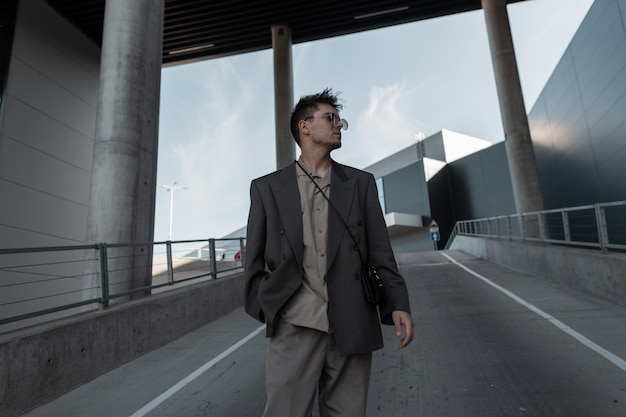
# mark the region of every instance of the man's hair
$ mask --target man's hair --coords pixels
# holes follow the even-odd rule
[[[327,88],[319,93],[310,95],[302,96],[296,105],[291,115],[290,126],[292,134],[297,144],[300,145],[300,138],[298,125],[300,120],[303,120],[313,115],[315,111],[319,109],[319,104],[327,104],[333,106],[335,110],[340,111],[343,106],[339,103],[338,96],[341,93],[333,93],[331,88]]]

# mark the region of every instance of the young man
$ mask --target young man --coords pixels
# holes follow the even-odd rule
[[[251,182],[251,202],[247,230],[247,248],[245,264],[245,306],[248,314],[266,324],[269,341],[266,363],[267,402],[264,417],[311,417],[317,389],[321,417],[365,417],[372,352],[383,346],[380,322],[394,325],[400,348],[407,346],[414,337],[414,324],[410,314],[409,300],[405,282],[398,272],[379,202],[374,177],[369,173],[337,163],[331,159],[330,153],[341,146],[341,129],[347,129],[347,122],[338,115],[342,107],[332,90],[327,89],[320,93],[302,97],[291,115],[291,131],[302,152],[299,160],[282,169]],[[359,254],[374,266],[383,280],[386,303],[378,308],[366,301],[360,280],[361,260]]]

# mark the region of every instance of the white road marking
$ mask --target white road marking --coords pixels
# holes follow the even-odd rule
[[[247,336],[223,352],[219,355],[203,365],[199,368],[177,383],[140,409],[131,415],[130,417],[140,417],[144,416],[166,400],[178,391],[200,376],[202,374],[250,340],[264,330],[266,326],[262,325]]]
[[[441,254],[455,264],[500,291],[520,304],[526,307],[540,316],[547,320],[559,329],[577,340],[585,346],[591,349],[605,358],[626,372],[626,360],[623,359],[603,348],[557,319],[549,314],[524,300],[510,291],[500,286],[481,275],[475,272],[458,262],[448,255],[442,252]]]

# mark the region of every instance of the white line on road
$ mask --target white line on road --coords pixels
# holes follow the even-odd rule
[[[233,352],[264,330],[266,326],[262,325],[237,343],[193,372],[183,379],[130,416],[131,417],[140,417],[144,416],[181,389]]]
[[[547,320],[562,331],[571,336],[587,347],[593,350],[626,372],[626,361],[605,349],[571,328],[554,317],[533,305],[527,302],[510,291],[498,285],[481,275],[473,271],[460,263],[445,253],[440,253],[453,263],[497,289],[520,304],[526,307]]]

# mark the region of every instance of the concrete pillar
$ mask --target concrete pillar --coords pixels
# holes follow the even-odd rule
[[[86,243],[124,243],[153,241],[156,185],[159,104],[161,71],[164,4],[163,0],[106,0],[101,58],[99,99],[98,104],[93,160],[91,192],[89,207]],[[109,255],[109,281],[115,285],[115,292],[126,289],[142,287],[151,282],[152,245],[143,245],[127,249],[111,249]]]
[[[505,136],[505,144],[517,213],[543,210],[543,201],[533,147],[521,87],[506,6],[506,0],[481,0],[485,16],[499,101]]]
[[[272,35],[272,44],[274,55],[274,79],[275,103],[276,147],[276,160],[277,168],[282,168],[295,160],[295,142],[291,133],[290,126],[290,116],[294,106],[293,89],[292,59],[291,48],[291,32],[289,27],[281,25],[275,25],[271,27]]]

